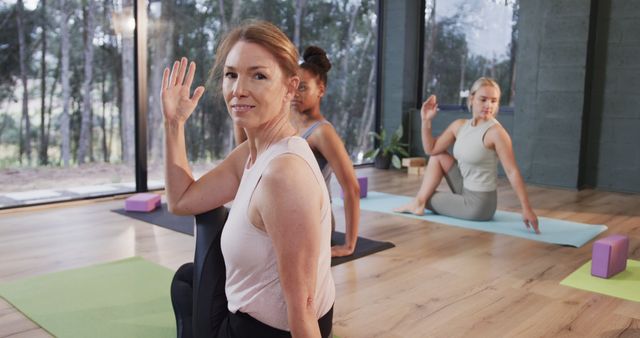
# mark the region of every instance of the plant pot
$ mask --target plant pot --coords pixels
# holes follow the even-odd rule
[[[391,155],[384,156],[380,154],[375,158],[374,163],[374,167],[378,169],[388,169],[390,168],[391,160]]]

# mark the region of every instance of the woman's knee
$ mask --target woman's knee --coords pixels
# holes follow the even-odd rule
[[[432,163],[437,165],[446,173],[450,169],[454,162],[454,158],[447,152],[442,152],[442,153],[431,155],[429,159],[429,163]]]
[[[171,283],[171,297],[174,304],[179,303],[186,301],[192,301],[187,298],[190,298],[192,294],[193,284],[193,263],[186,263],[181,266],[176,272]]]

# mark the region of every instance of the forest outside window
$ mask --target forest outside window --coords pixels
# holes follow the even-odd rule
[[[134,0],[81,1],[77,0],[8,0],[0,2],[0,162],[0,209],[65,200],[132,192],[136,190],[136,163],[142,155],[136,152],[136,93],[135,72],[134,37],[131,33],[136,24],[132,17]],[[308,45],[315,44],[325,49],[333,64],[322,109],[323,113],[335,126],[353,160],[357,163],[371,146],[368,132],[375,128],[377,20],[377,0],[151,0],[142,2],[147,24],[139,26],[147,35],[146,60],[146,97],[140,99],[147,105],[146,166],[148,189],[163,188],[163,131],[159,97],[162,69],[183,55],[199,63],[194,83],[207,85],[208,90],[186,125],[187,153],[196,178],[214,166],[233,148],[232,126],[224,105],[207,77],[215,56],[216,42],[236,23],[252,18],[268,20],[280,27],[302,51]]]
[[[431,94],[437,94],[440,110],[466,111],[466,100],[470,86],[478,77],[487,76],[496,79],[502,90],[501,103],[501,111],[513,111],[515,91],[515,62],[517,55],[517,48],[519,0],[425,0],[425,25],[423,71],[423,88],[422,97],[426,99]]]

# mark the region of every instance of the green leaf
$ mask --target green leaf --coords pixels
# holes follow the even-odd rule
[[[401,169],[401,162],[400,158],[396,155],[394,154],[392,157],[392,164],[395,168],[400,169]]]
[[[400,124],[394,133],[394,136],[398,136],[395,138],[400,139],[401,139],[403,135],[403,128],[402,124]]]
[[[381,136],[378,133],[370,131],[368,134],[372,137],[378,140],[381,140]]]
[[[380,148],[376,148],[368,151],[364,154],[364,158],[373,158],[377,157],[378,154],[380,150]]]
[[[397,153],[398,153],[405,157],[409,157],[409,155],[407,151],[403,148],[398,148]]]

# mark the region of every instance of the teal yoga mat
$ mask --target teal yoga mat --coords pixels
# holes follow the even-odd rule
[[[7,283],[0,284],[0,296],[5,299],[28,317],[54,336],[62,338],[71,337],[129,337],[148,338],[176,337],[175,321],[170,298],[170,286],[174,271],[137,257],[99,265],[53,273]]]
[[[369,191],[366,198],[361,199],[360,206],[362,210],[379,212],[444,224],[465,228],[513,236],[548,243],[580,247],[607,229],[607,225],[592,225],[543,217],[539,217],[539,222],[541,234],[537,234],[525,227],[520,214],[512,212],[498,210],[491,221],[482,222],[470,221],[434,214],[429,212],[423,216],[392,212],[393,209],[409,202],[412,197],[389,194],[373,191]],[[342,205],[343,201],[338,198],[334,198],[333,205]]]

